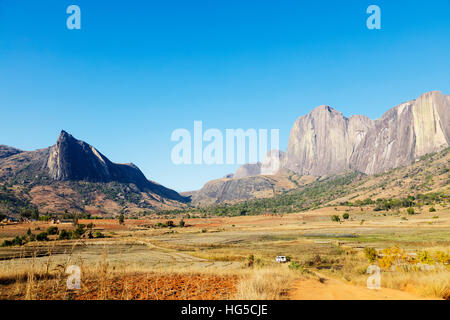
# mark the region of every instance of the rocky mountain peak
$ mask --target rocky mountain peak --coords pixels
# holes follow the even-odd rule
[[[443,149],[450,145],[450,98],[438,91],[432,91],[423,94],[416,99],[401,104],[387,111],[380,119],[372,120],[364,116],[356,115],[347,119],[339,112],[330,107],[323,105],[316,108],[308,114],[297,119],[291,131],[287,152],[283,162],[283,166],[295,172],[306,175],[319,175],[335,174],[350,169],[354,169],[369,174],[382,172],[389,169],[408,164],[422,155]]]
[[[50,147],[47,165],[48,173],[51,178],[58,181],[63,181],[82,180],[92,182],[116,182],[120,183],[133,184],[142,191],[150,191],[169,199],[184,202],[190,201],[176,192],[146,179],[146,178],[136,165],[132,164],[117,164],[112,162],[95,148],[84,141],[78,140],[64,130],[62,130],[55,145]]]

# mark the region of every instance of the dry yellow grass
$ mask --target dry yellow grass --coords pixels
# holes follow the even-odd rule
[[[235,299],[241,300],[272,300],[287,299],[287,293],[293,281],[298,279],[298,274],[281,265],[280,267],[265,268],[261,269],[256,269],[248,276],[243,278],[238,284]]]

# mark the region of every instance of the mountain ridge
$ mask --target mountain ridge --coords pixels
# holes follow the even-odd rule
[[[276,150],[269,151],[262,164],[249,164],[239,167],[232,179],[254,177],[286,176],[286,171],[299,176],[314,176],[318,177],[334,175],[349,171],[355,171],[370,175],[384,172],[402,166],[409,165],[424,155],[446,149],[450,144],[450,96],[437,91],[423,93],[418,98],[400,104],[388,110],[378,119],[373,120],[363,115],[353,115],[347,118],[342,113],[327,105],[320,105],[296,120],[292,128],[286,153]],[[193,194],[193,202],[206,199],[215,193],[210,190],[225,190],[221,184],[229,183],[221,179],[206,183],[203,188]],[[248,179],[245,183],[233,182],[234,188],[228,190],[234,195],[228,195],[221,191],[221,198],[239,200],[242,193],[241,188],[250,189]],[[276,160],[280,163],[279,170],[261,170]],[[275,189],[271,180],[266,189]],[[251,196],[247,192],[242,200],[247,199]]]
[[[0,181],[7,184],[21,186],[28,192],[26,198],[37,207],[45,207],[52,209],[47,200],[41,200],[51,198],[53,203],[61,203],[54,210],[70,209],[81,211],[86,207],[85,201],[89,202],[94,207],[101,202],[114,202],[113,207],[118,211],[126,209],[131,206],[143,209],[155,210],[159,207],[182,206],[190,202],[190,197],[185,197],[174,191],[146,178],[137,166],[131,163],[125,164],[115,164],[94,147],[83,141],[76,139],[66,131],[62,130],[55,144],[47,148],[30,151],[21,151],[12,147],[2,146],[0,150]],[[87,195],[86,187],[96,194]],[[63,196],[61,200],[59,194],[71,194],[67,198]]]

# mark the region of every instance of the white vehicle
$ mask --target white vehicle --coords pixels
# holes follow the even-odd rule
[[[277,260],[275,261],[279,263],[283,263],[287,262],[287,260],[286,256],[277,256],[275,260]]]

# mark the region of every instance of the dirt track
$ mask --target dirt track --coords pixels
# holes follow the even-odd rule
[[[365,287],[348,284],[339,280],[327,278],[320,275],[323,280],[322,282],[312,279],[296,281],[289,295],[289,299],[294,300],[430,300],[410,293],[394,289],[382,288],[379,290],[372,290]]]

